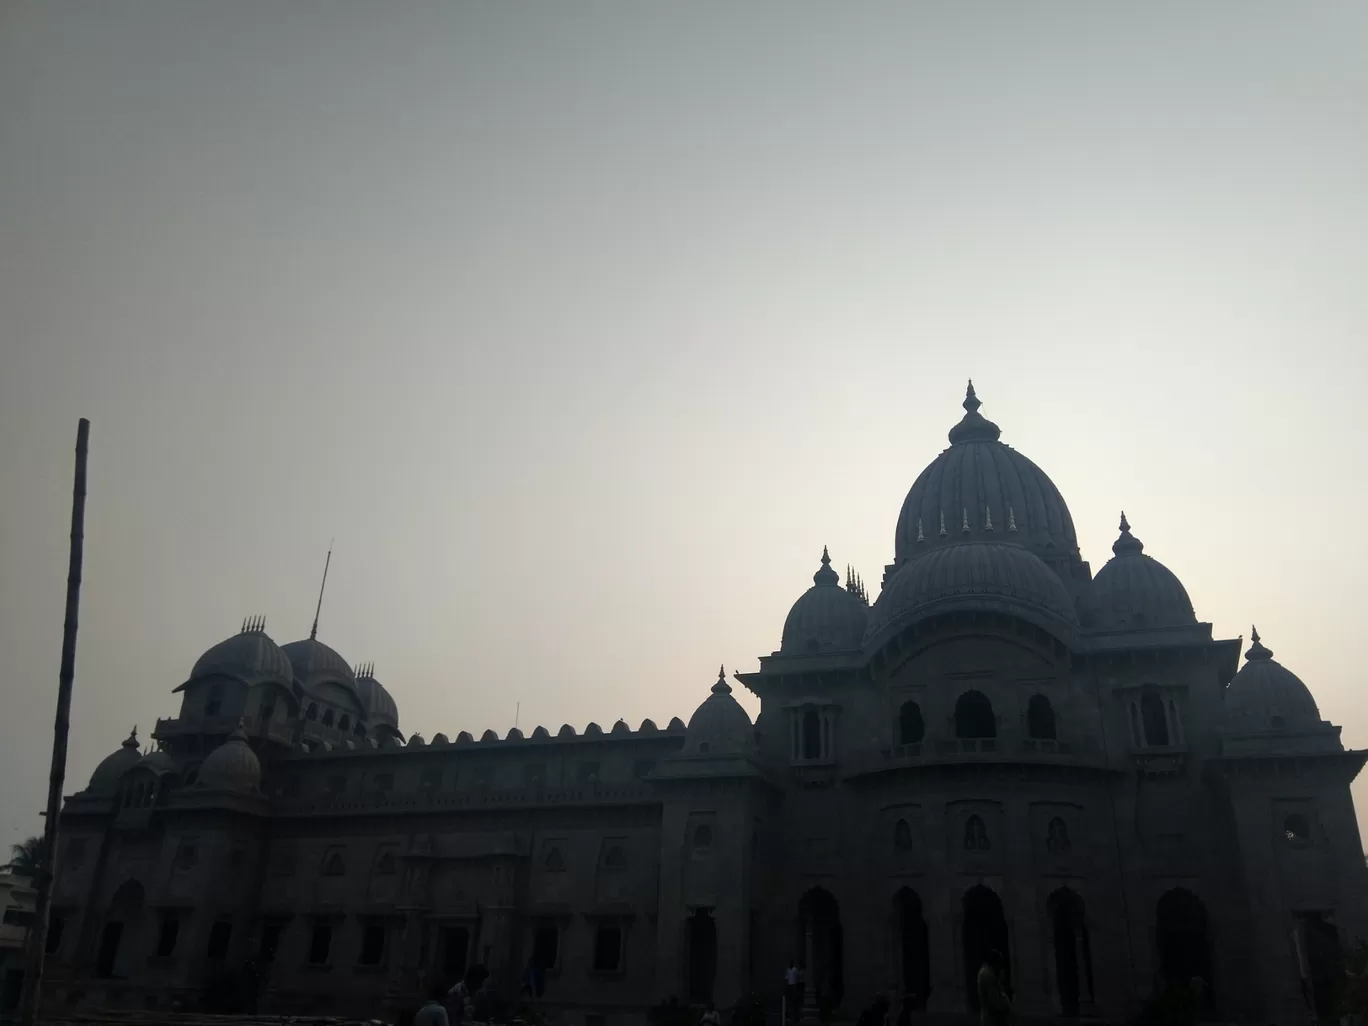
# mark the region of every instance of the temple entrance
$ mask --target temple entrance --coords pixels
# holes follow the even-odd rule
[[[899,977],[905,998],[912,1010],[924,1010],[930,990],[930,975],[928,931],[920,899],[916,893],[905,886],[897,892],[894,901],[900,972]]]
[[[144,889],[137,881],[127,880],[115,893],[109,907],[101,934],[96,963],[96,975],[102,978],[126,977],[134,955],[138,929],[143,911]]]
[[[805,893],[800,901],[796,950],[806,953],[809,933],[811,937],[811,964],[805,968],[819,1002],[826,1001],[833,1007],[840,1005],[844,992],[843,969],[843,938],[838,905],[831,893],[820,887],[814,887]]]
[[[1157,946],[1162,977],[1166,984],[1188,986],[1194,978],[1202,980],[1209,1001],[1212,985],[1207,913],[1203,903],[1193,893],[1181,888],[1176,888],[1165,893],[1159,900],[1157,907]]]
[[[1053,892],[1047,902],[1047,913],[1052,926],[1056,983],[1061,1013],[1066,1016],[1078,1016],[1082,1002],[1091,1003],[1093,991],[1091,955],[1083,900],[1073,891],[1066,887]]]
[[[704,1004],[712,1001],[717,962],[717,947],[716,924],[709,909],[699,908],[687,921],[688,979],[688,995],[691,1003]]]
[[[1333,1022],[1345,980],[1341,945],[1337,928],[1318,912],[1298,916],[1298,938],[1303,954],[1302,974],[1310,989],[1309,1000],[1320,1022]]]
[[[1003,987],[1011,994],[1008,931],[1001,900],[994,891],[984,885],[977,885],[966,892],[963,899],[963,948],[966,995],[970,1010],[977,1013],[979,1009],[977,978],[980,969],[995,951],[1002,957]]]
[[[441,961],[444,977],[453,981],[459,981],[464,975],[468,962],[470,937],[469,930],[463,926],[443,927],[441,931]]]

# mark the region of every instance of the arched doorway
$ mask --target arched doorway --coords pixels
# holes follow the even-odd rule
[[[1011,993],[1008,931],[1001,900],[993,890],[983,885],[977,885],[967,890],[963,898],[963,948],[966,995],[970,1010],[977,1013],[979,1009],[977,978],[980,969],[995,952],[1001,956],[1004,989]]]
[[[96,975],[102,978],[126,977],[131,964],[143,913],[144,889],[136,880],[128,880],[118,888],[110,904],[101,933],[96,963]]]
[[[1092,1003],[1093,986],[1090,944],[1086,923],[1084,904],[1080,896],[1069,888],[1063,886],[1052,893],[1047,902],[1047,911],[1052,930],[1056,986],[1061,1013],[1066,1016],[1078,1016],[1082,1002]]]
[[[1212,984],[1207,912],[1203,903],[1193,893],[1181,888],[1176,888],[1165,893],[1157,904],[1157,947],[1161,974],[1167,984],[1188,985],[1195,977],[1203,981],[1205,994],[1210,995]]]
[[[805,967],[819,1002],[828,1001],[832,1007],[839,1005],[844,993],[843,968],[843,938],[838,905],[833,895],[822,887],[814,887],[805,893],[800,901],[798,922],[797,951],[804,952],[803,959],[807,958],[807,937],[811,934],[811,963]]]
[[[925,1009],[930,989],[930,974],[928,930],[919,896],[909,888],[904,887],[896,893],[894,900],[896,936],[899,961],[899,977],[904,995],[912,995],[909,999],[913,1011]]]
[[[1302,972],[1309,982],[1311,991],[1309,998],[1319,1020],[1326,1023],[1332,1022],[1345,984],[1343,956],[1337,928],[1320,913],[1310,913],[1298,916],[1298,942],[1302,950]]]
[[[712,1002],[716,971],[717,953],[716,925],[709,909],[699,908],[687,919],[688,983],[689,1002],[697,1004]]]

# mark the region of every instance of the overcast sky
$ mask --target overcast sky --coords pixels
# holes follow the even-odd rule
[[[688,717],[723,664],[743,671],[776,647],[787,608],[809,584],[824,543],[876,590],[904,494],[959,417],[965,379],[973,376],[984,411],[1063,491],[1094,572],[1105,562],[1123,507],[1147,551],[1177,572],[1220,638],[1259,633],[1356,747],[1368,747],[1363,691],[1368,433],[1361,404],[1368,335],[1368,6],[1361,3],[623,3],[8,2],[0,18],[0,633],[6,704],[0,732],[0,841],[39,829],[58,669],[76,419],[92,419],[86,555],[68,793],[128,734],[178,710],[177,687],[201,652],[259,613],[279,643],[307,636],[329,538],[337,538],[319,636],[353,662],[370,661],[397,699],[405,732],[435,733],[531,726]]]

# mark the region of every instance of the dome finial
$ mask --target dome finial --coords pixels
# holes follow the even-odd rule
[[[139,749],[139,742],[137,736],[138,727],[134,725],[128,738],[123,742],[121,747],[126,748]]]
[[[1268,660],[1272,658],[1273,653],[1262,644],[1258,633],[1256,627],[1251,627],[1251,646],[1245,654],[1248,661],[1257,661]]]
[[[962,405],[966,412],[963,418],[949,433],[949,439],[952,444],[975,441],[997,441],[1000,436],[1000,429],[996,425],[982,417],[978,412],[981,404],[977,397],[971,380],[969,380],[965,398]]]
[[[717,695],[726,694],[730,695],[732,690],[726,680],[724,666],[720,665],[718,678],[711,689],[712,694]]]
[[[824,545],[820,568],[814,575],[813,580],[815,585],[834,586],[839,583],[839,575],[830,566],[831,560],[827,546]]]
[[[1114,554],[1118,556],[1125,554],[1139,554],[1143,552],[1143,543],[1132,535],[1125,513],[1121,512],[1119,527],[1120,535],[1112,547]]]

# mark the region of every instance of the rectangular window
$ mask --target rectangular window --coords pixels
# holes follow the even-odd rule
[[[384,925],[374,923],[365,926],[362,941],[360,955],[358,959],[359,964],[367,966],[375,966],[380,964],[383,958],[385,947],[386,933]]]
[[[326,965],[329,961],[332,938],[332,930],[331,925],[324,923],[316,923],[313,928],[310,944],[308,959],[311,965]]]
[[[273,962],[278,950],[280,938],[285,926],[285,919],[278,917],[272,917],[266,919],[263,925],[260,942],[260,954],[263,961],[268,962]]]
[[[394,776],[392,772],[376,773],[373,779],[374,789],[380,792],[389,792],[393,790],[394,784]]]
[[[533,945],[532,958],[535,966],[544,970],[552,970],[558,966],[559,948],[559,928],[553,923],[543,923],[536,927],[533,937]]]
[[[159,929],[156,952],[157,957],[166,958],[173,956],[177,944],[179,929],[179,915],[174,912],[163,912],[161,919]]]
[[[581,762],[577,768],[577,778],[580,783],[586,783],[595,782],[599,779],[600,765],[598,762]]]
[[[604,924],[597,928],[594,947],[593,970],[600,972],[612,972],[620,969],[622,950],[622,932],[620,926]]]
[[[58,953],[60,949],[65,926],[65,914],[50,913],[48,930],[45,947],[45,953],[51,955]]]
[[[232,930],[231,920],[219,920],[214,923],[211,929],[207,951],[207,958],[211,960],[221,960],[227,957]]]

